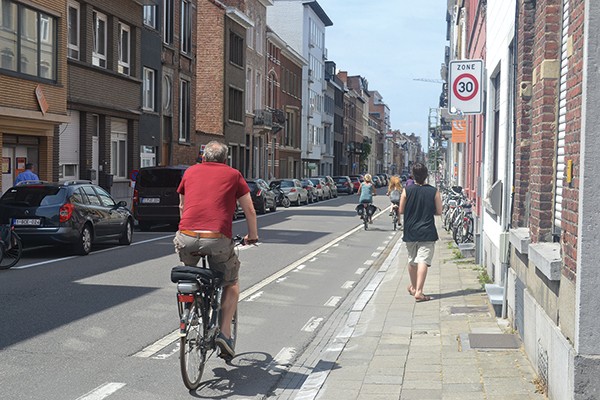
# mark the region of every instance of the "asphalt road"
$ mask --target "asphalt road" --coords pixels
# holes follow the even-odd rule
[[[170,268],[179,262],[173,251],[173,231],[135,232],[132,246],[97,245],[89,256],[71,256],[62,249],[46,247],[27,250],[16,268],[0,272],[0,381],[3,399],[107,399],[111,400],[212,398],[257,399],[269,397],[294,361],[315,338],[321,327],[352,291],[359,290],[378,262],[398,238],[385,209],[389,204],[386,196],[377,196],[374,203],[384,210],[366,232],[354,210],[358,197],[342,195],[338,198],[306,206],[283,209],[259,217],[259,233],[262,244],[240,249],[242,294],[239,306],[239,326],[236,358],[229,364],[213,355],[205,368],[202,386],[192,394],[185,388],[180,378],[176,331],[178,324],[174,284],[169,279]],[[234,234],[245,234],[246,228],[244,219],[234,222]]]

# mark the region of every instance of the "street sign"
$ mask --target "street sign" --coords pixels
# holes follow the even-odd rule
[[[461,114],[466,115],[479,114],[483,113],[483,71],[484,67],[483,60],[456,60],[450,62],[448,104],[448,109],[451,114]]]

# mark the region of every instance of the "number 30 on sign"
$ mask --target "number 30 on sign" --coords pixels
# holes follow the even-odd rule
[[[457,60],[450,62],[449,69],[449,82],[448,109],[450,113],[467,115],[472,114],[479,114],[483,112],[483,96],[482,83],[484,66],[482,60]]]

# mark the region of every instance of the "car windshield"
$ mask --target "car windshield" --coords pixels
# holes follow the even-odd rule
[[[321,183],[320,179],[308,179],[315,185],[317,185]]]
[[[34,207],[48,205],[56,205],[65,203],[66,190],[56,186],[18,186],[10,189],[0,198],[0,204],[9,205],[21,205],[29,207]]]
[[[153,169],[145,170],[141,169],[136,183],[143,187],[164,188],[168,188],[178,186],[183,174],[183,170],[179,169]]]
[[[284,188],[288,188],[293,187],[295,186],[293,181],[289,181],[285,180],[283,181],[281,181],[281,187]]]
[[[345,177],[337,177],[333,178],[337,183],[347,182],[347,178]]]

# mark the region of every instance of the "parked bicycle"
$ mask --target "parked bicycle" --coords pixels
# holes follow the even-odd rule
[[[472,243],[474,239],[473,235],[474,229],[474,224],[472,214],[472,206],[467,197],[462,192],[462,187],[452,187],[443,191],[443,205],[442,220],[443,226],[446,231],[451,233],[456,244],[467,243]]]
[[[22,255],[22,242],[19,236],[14,230],[14,226],[7,224],[3,225],[0,225],[0,270],[10,268],[17,264]]]
[[[184,384],[189,390],[194,390],[199,387],[206,361],[218,348],[215,341],[220,332],[221,299],[223,288],[222,274],[208,268],[208,263],[206,255],[201,255],[201,267],[195,266],[177,266],[172,268],[171,275],[171,281],[177,284],[177,301],[180,320],[180,368]],[[231,332],[231,339],[234,348],[237,338],[238,316],[237,309],[232,319]],[[234,239],[237,245],[244,245],[244,239],[237,235]],[[227,354],[219,352],[218,356],[228,361],[232,360]]]

